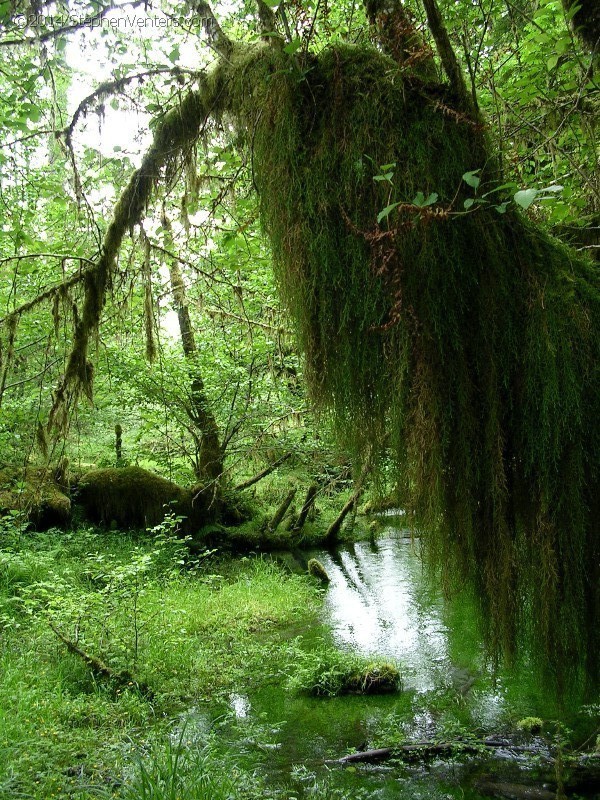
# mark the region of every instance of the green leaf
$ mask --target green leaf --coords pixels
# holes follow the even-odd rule
[[[374,180],[379,181],[390,181],[393,176],[393,172],[387,172],[386,174],[376,175],[374,176]]]
[[[514,182],[509,182],[501,185],[483,194],[481,198],[485,198],[490,195],[503,190],[509,189],[513,191],[517,188],[517,184]]]
[[[463,181],[473,188],[477,189],[480,184],[480,179],[477,174],[482,170],[478,169],[476,170],[467,172],[462,175]]]
[[[515,193],[514,198],[515,202],[524,209],[528,209],[535,200],[538,194],[538,189],[528,189],[526,190],[521,190]]]
[[[431,193],[426,199],[423,192],[419,191],[413,200],[412,204],[419,207],[425,207],[429,206],[433,204],[437,201],[438,197],[438,193]]]
[[[180,50],[179,46],[176,45],[171,51],[168,55],[168,59],[173,63],[176,63],[180,56]]]
[[[543,188],[538,191],[541,193],[550,193],[557,194],[563,191],[564,187],[558,184],[554,184]]]
[[[502,203],[494,206],[494,208],[498,213],[502,214],[506,213],[507,208],[509,204],[508,201],[506,201]]]
[[[464,202],[464,206],[465,210],[467,210],[472,207],[474,203],[474,199],[472,198],[466,198]]]
[[[32,105],[27,107],[27,118],[33,122],[38,122],[41,117],[41,110],[36,106]]]
[[[295,53],[301,48],[302,44],[302,40],[298,37],[297,37],[283,47],[284,52],[290,55]]]
[[[380,170],[383,172],[386,172],[395,168],[396,166],[396,162],[391,162],[393,163],[385,164],[380,166]]]
[[[547,68],[549,71],[553,70],[556,66],[559,60],[560,56],[557,54],[552,54],[547,60],[546,64]]]
[[[388,217],[388,216],[396,207],[400,205],[400,202],[396,202],[387,206],[378,214],[377,219],[377,223],[381,223],[382,220]]]

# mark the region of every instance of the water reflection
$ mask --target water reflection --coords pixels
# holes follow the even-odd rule
[[[454,677],[449,667],[448,630],[441,617],[442,609],[440,597],[431,596],[415,544],[410,541],[388,538],[375,544],[361,542],[338,551],[318,553],[331,579],[330,586],[325,599],[325,616],[337,643],[359,652],[398,659],[405,666],[406,686],[424,692],[453,681]]]

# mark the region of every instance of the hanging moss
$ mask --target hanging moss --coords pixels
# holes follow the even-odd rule
[[[598,538],[600,454],[600,282],[596,268],[513,212],[475,205],[465,214],[463,200],[474,193],[461,178],[466,171],[481,169],[481,183],[493,189],[498,174],[482,129],[453,109],[457,105],[444,87],[413,78],[379,52],[338,46],[307,62],[304,74],[273,50],[256,51],[232,67],[233,112],[248,131],[263,226],[270,240],[281,294],[295,321],[312,396],[358,455],[370,447],[393,460],[405,506],[414,524],[426,529],[429,560],[438,565],[447,588],[471,580],[478,590],[491,654],[513,654],[518,644],[530,643],[529,652],[559,675],[598,677],[600,583]],[[436,203],[421,211],[411,203],[418,193],[439,195]],[[378,225],[377,214],[392,203],[401,203]]]

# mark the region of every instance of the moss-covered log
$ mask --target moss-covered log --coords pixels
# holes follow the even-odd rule
[[[114,521],[121,528],[143,528],[160,524],[168,512],[185,518],[180,529],[185,532],[194,532],[214,519],[215,509],[211,508],[207,497],[196,489],[184,489],[160,476],[139,467],[94,469],[83,476],[79,484],[79,499],[87,515],[93,520],[107,525]]]
[[[387,448],[404,491],[402,500],[414,523],[428,530],[428,550],[448,587],[472,581],[480,598],[492,652],[512,654],[520,639],[534,645],[528,650],[560,674],[599,676],[600,543],[598,538],[600,458],[600,284],[597,267],[532,225],[500,191],[492,203],[477,203],[462,175],[478,169],[479,196],[502,182],[480,123],[468,117],[448,88],[412,76],[386,55],[367,49],[336,46],[307,61],[304,74],[274,50],[256,50],[231,66],[232,110],[249,137],[263,225],[271,243],[280,290],[295,319],[313,399],[332,416],[340,433],[359,455],[372,446],[375,458]]]
[[[25,470],[17,468],[7,468],[0,470],[0,517],[11,512],[17,512],[37,530],[46,530],[51,527],[63,527],[69,523],[71,515],[71,501],[60,482],[64,477],[59,466],[55,472],[49,468],[40,468],[30,467]]]

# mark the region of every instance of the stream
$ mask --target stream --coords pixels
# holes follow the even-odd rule
[[[551,755],[546,739],[519,731],[516,722],[531,715],[554,720],[557,713],[525,671],[492,673],[485,663],[471,603],[466,598],[448,607],[422,567],[417,543],[391,521],[382,539],[346,545],[332,551],[314,551],[303,555],[320,559],[331,580],[324,596],[321,627],[286,632],[290,645],[309,652],[324,640],[342,650],[392,660],[401,667],[402,692],[387,696],[303,697],[288,691],[280,678],[228,697],[228,707],[216,723],[220,740],[263,778],[270,790],[263,796],[289,800],[313,797],[367,799],[463,798],[469,800],[491,797],[550,799],[556,793],[537,776],[536,769],[551,770]],[[478,738],[499,737],[504,744],[477,758],[440,758],[419,763],[388,762],[347,766],[327,763],[351,752],[418,741],[453,741],[470,735]],[[206,716],[191,713],[186,720],[186,737],[206,730]]]

